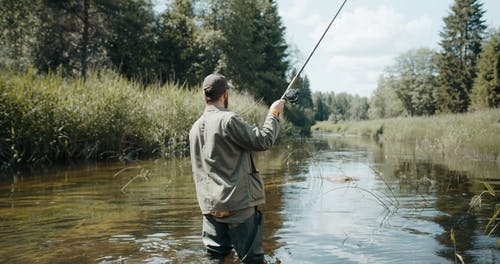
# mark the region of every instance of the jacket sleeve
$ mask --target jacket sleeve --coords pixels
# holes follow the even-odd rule
[[[276,140],[279,132],[279,119],[272,114],[270,112],[266,117],[262,129],[245,122],[241,116],[235,114],[231,115],[226,125],[226,136],[236,144],[246,150],[254,151],[265,150],[270,148]]]

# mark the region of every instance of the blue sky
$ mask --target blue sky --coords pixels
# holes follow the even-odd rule
[[[423,47],[439,50],[439,33],[443,27],[443,19],[450,11],[453,0],[348,0],[340,15],[334,23],[306,67],[305,72],[310,79],[312,91],[332,92],[345,92],[369,97],[376,87],[378,77],[385,67],[391,64],[396,56],[411,49]],[[318,40],[331,19],[342,3],[342,0],[277,0],[279,12],[287,33],[286,39],[298,55],[296,67],[300,67]],[[485,0],[482,8],[486,11],[484,18],[488,27],[500,27],[500,0]]]

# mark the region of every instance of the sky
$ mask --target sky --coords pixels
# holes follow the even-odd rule
[[[444,27],[443,18],[449,14],[454,0],[348,0],[346,4],[304,70],[309,79],[312,91],[331,92],[339,93],[344,92],[370,97],[376,87],[378,78],[385,68],[393,63],[394,59],[399,55],[411,49],[426,47],[439,51],[439,33]],[[298,69],[312,50],[344,0],[277,0],[279,14],[286,29],[286,40],[297,55],[294,64]],[[500,0],[483,0],[484,18],[488,27],[500,27]]]

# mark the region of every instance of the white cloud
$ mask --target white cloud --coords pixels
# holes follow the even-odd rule
[[[287,8],[279,9],[284,11],[279,14],[286,20],[295,20],[300,18],[303,17],[307,6],[307,1],[305,0],[294,0],[292,4]]]
[[[306,17],[301,20],[301,24],[308,26],[315,25],[321,22],[322,19],[320,15],[318,14],[313,14],[311,15]]]
[[[345,11],[334,23],[323,43],[321,53],[327,55],[327,60],[323,74],[328,74],[332,80],[338,80],[335,89],[352,93],[369,96],[376,85],[378,77],[385,67],[391,64],[395,56],[412,48],[425,45],[431,37],[431,30],[432,22],[430,18],[423,16],[413,19],[409,19],[387,4],[382,4],[373,9],[359,7],[351,11]],[[308,36],[316,42],[325,29],[328,21],[318,24],[313,32]]]
[[[345,53],[357,53],[384,54],[398,52],[402,52],[421,43],[426,43],[431,36],[432,32],[431,30],[432,22],[430,18],[423,16],[410,20],[391,7],[383,4],[374,9],[370,9],[359,7],[351,11],[346,11],[335,23],[332,31],[328,35],[328,40],[325,46],[327,51]],[[324,30],[326,24],[322,24],[316,28],[311,37],[317,39],[319,34]]]
[[[342,11],[316,52],[315,58],[307,68],[306,72],[311,78],[313,90],[325,90],[344,91],[369,97],[376,86],[378,77],[385,67],[393,63],[393,58],[410,49],[425,46],[434,42],[435,34],[433,20],[425,14],[417,15],[397,9],[395,3],[391,1],[361,1],[351,5]],[[305,0],[286,1],[286,6],[283,6],[281,14],[285,23],[293,29],[291,36],[297,40],[304,53],[308,52],[318,40],[323,33],[333,14],[316,8],[321,4],[314,5]],[[328,7],[332,7],[332,3],[328,1]]]
[[[342,72],[344,74],[350,72],[354,72],[359,74],[366,73],[370,73],[377,72],[386,65],[390,64],[393,58],[391,55],[373,56],[350,56],[340,55],[338,56],[334,56],[329,59],[328,64],[330,68],[334,69],[334,73]]]
[[[304,26],[308,26],[315,25],[322,22],[323,18],[319,14],[315,13],[306,13],[311,3],[306,0],[294,0],[290,7],[282,9],[283,10],[280,14],[285,21],[292,21],[300,25]]]
[[[347,92],[353,94],[358,94],[364,96],[369,96],[371,93],[383,68],[392,62],[393,56],[389,55],[373,56],[361,56],[339,55],[331,57],[327,63],[327,69],[331,80],[334,80],[335,85],[334,90],[338,92]]]

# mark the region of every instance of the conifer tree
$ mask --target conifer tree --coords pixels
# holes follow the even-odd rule
[[[253,93],[257,99],[263,99],[265,103],[270,104],[275,100],[279,98],[286,87],[286,73],[288,69],[288,63],[286,59],[287,44],[284,39],[284,30],[274,1],[230,0],[228,15],[223,22],[222,31],[227,42],[224,50],[225,64],[223,71],[232,79],[238,89],[247,90]]]
[[[257,78],[255,83],[256,89],[256,96],[263,98],[268,105],[280,98],[287,85],[286,73],[289,67],[286,51],[288,47],[284,38],[285,28],[282,24],[275,1],[264,0],[261,4],[260,11],[257,15],[257,33],[255,43],[260,43],[258,53],[263,54],[262,61],[259,61]],[[304,89],[303,96],[302,107],[309,107],[313,105],[306,101],[310,99],[309,81],[306,75],[302,83]]]
[[[197,15],[200,26],[200,30],[197,31],[195,35],[195,43],[197,58],[197,62],[192,65],[197,76],[203,77],[214,72],[222,72],[226,67],[226,57],[224,51],[228,44],[223,33],[223,26],[229,14],[229,6],[230,2],[227,0],[198,0],[197,3],[200,11]]]
[[[172,80],[190,85],[200,84],[199,78],[192,75],[191,67],[195,60],[194,43],[196,43],[195,38],[195,33],[197,29],[195,21],[194,5],[193,0],[174,0],[160,18],[158,30],[159,32],[159,62],[162,68],[162,77],[163,81]]]
[[[85,78],[87,70],[90,66],[100,66],[112,64],[128,77],[136,77],[139,73],[144,75],[145,62],[150,54],[156,50],[150,45],[154,38],[152,34],[153,17],[151,0],[139,0],[135,1],[121,0],[84,0],[76,1],[54,0],[41,0],[43,10],[40,14],[40,29],[37,33],[37,44],[34,48],[35,57],[34,62],[35,66],[42,71],[51,71],[59,69],[68,74],[79,75]]]
[[[472,106],[474,109],[485,108],[493,108],[500,107],[500,29],[491,34],[485,44],[479,58],[477,66],[478,66],[478,74],[475,80],[472,93]]]
[[[298,101],[294,104],[287,104],[285,111],[285,115],[288,120],[293,124],[301,128],[300,135],[309,135],[310,127],[314,124],[315,116],[316,114],[314,110],[309,80],[307,76],[301,77],[299,75],[295,82],[294,87],[295,89],[299,89],[300,92]],[[296,76],[296,71],[295,68],[292,72],[292,76]],[[281,94],[276,96],[278,99],[281,95]]]
[[[445,26],[440,35],[442,39],[440,43],[442,50],[438,60],[440,90],[438,94],[438,103],[444,112],[465,112],[468,108],[473,81],[476,75],[476,62],[481,51],[481,44],[485,28],[485,22],[482,18],[483,14],[482,5],[478,0],[455,0],[449,15],[444,18]]]
[[[315,116],[314,114],[314,119],[320,121],[328,120],[330,113],[328,105],[325,101],[325,97],[327,97],[327,95],[320,92],[315,92],[313,95],[314,108]]]
[[[109,25],[107,30],[109,33],[104,45],[111,63],[124,75],[129,78],[139,80],[146,82],[156,80],[157,70],[158,49],[155,42],[155,24],[156,20],[153,10],[153,6],[151,0],[138,0],[134,1],[122,0],[116,0],[108,2],[101,0],[108,13],[107,20]]]
[[[36,35],[40,25],[40,19],[39,14],[42,8],[41,0],[0,0],[0,65],[17,66],[25,67],[31,65],[33,58],[33,48],[36,44]]]

